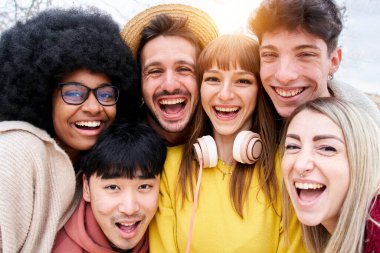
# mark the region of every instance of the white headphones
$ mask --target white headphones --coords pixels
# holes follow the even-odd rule
[[[262,148],[262,142],[260,138],[260,135],[251,131],[241,131],[236,137],[233,144],[233,158],[240,163],[251,164],[255,163],[259,158],[261,154]],[[203,160],[203,167],[216,167],[218,159],[217,150],[216,144],[214,140],[211,136],[207,135],[197,139],[197,142],[193,144],[195,154],[198,161]]]

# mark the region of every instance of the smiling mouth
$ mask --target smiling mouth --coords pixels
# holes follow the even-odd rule
[[[134,223],[116,223],[116,225],[119,229],[123,231],[123,232],[130,233],[136,230],[138,226],[141,222],[142,221],[138,221]]]
[[[282,97],[287,98],[295,97],[296,96],[303,92],[305,89],[306,88],[301,88],[287,89],[283,89],[278,87],[274,87],[274,92],[275,90],[276,94]]]
[[[316,183],[305,183],[295,182],[294,185],[298,196],[300,200],[302,200],[304,202],[310,202],[314,200],[320,196],[324,191],[326,188],[326,186],[322,184]]]
[[[216,113],[218,116],[223,118],[228,117],[232,117],[236,115],[239,112],[240,108],[238,107],[228,107],[214,106],[213,108]]]
[[[163,99],[159,100],[160,109],[163,111],[168,114],[176,114],[180,112],[185,108],[187,101],[186,99],[182,98],[177,98],[173,99]]]
[[[78,121],[80,122],[75,122],[75,126],[80,129],[87,130],[93,130],[98,129],[101,125],[101,121]]]

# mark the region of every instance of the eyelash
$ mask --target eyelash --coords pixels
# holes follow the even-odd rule
[[[113,191],[118,189],[119,187],[116,185],[109,185],[105,187],[105,189],[112,190]]]
[[[252,84],[252,82],[250,80],[246,79],[242,79],[238,81],[239,83],[246,84]]]
[[[206,82],[215,82],[219,81],[219,79],[215,77],[207,77],[203,80]]]
[[[285,145],[285,149],[288,150],[292,150],[299,149],[299,147],[293,144],[287,144],[289,145]]]
[[[330,146],[323,146],[319,148],[322,150],[328,152],[336,152],[337,151],[334,147]]]

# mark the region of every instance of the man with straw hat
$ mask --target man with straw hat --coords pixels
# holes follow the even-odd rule
[[[189,135],[189,123],[193,116],[199,97],[199,90],[196,77],[196,63],[198,55],[205,45],[218,36],[217,26],[208,14],[191,6],[180,4],[161,4],[147,9],[138,14],[126,24],[121,33],[125,42],[131,49],[141,69],[141,77],[142,93],[144,104],[144,116],[146,120],[165,140],[168,146],[173,146],[185,143]]]

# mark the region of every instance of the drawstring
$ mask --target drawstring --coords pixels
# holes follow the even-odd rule
[[[198,201],[200,185],[202,175],[203,167],[203,159],[200,159],[199,163],[200,165],[199,173],[197,181],[194,199],[192,213],[191,217],[189,230],[188,235],[187,245],[186,249],[186,253],[189,253],[190,251],[190,247],[192,236],[192,230],[194,222],[196,209]]]

